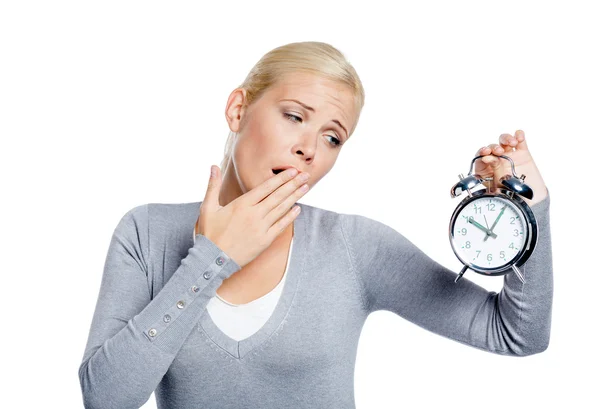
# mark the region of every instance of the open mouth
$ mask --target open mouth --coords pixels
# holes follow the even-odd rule
[[[284,170],[286,169],[272,169],[272,172],[276,175],[283,171]]]

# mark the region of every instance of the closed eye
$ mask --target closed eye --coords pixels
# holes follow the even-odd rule
[[[301,123],[303,120],[299,117],[295,115],[287,113],[284,113],[284,116],[289,120],[296,123]],[[332,144],[335,148],[341,146],[341,141],[337,138],[330,135],[326,135],[330,137],[331,137],[333,141]]]
[[[283,114],[287,117],[287,118],[293,122],[298,122],[294,120],[291,119],[294,118],[298,119],[301,124],[302,120],[299,116],[298,118],[298,116],[286,113]]]

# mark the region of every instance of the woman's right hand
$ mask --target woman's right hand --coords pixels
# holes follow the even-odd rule
[[[305,190],[301,189],[310,175],[306,172],[302,172],[296,176],[297,170],[292,167],[275,175],[253,189],[235,199],[225,206],[220,206],[219,197],[221,186],[221,173],[219,167],[213,165],[210,169],[216,171],[215,177],[210,177],[205,197],[200,208],[200,212],[196,225],[195,233],[204,235],[219,247],[241,267],[245,266],[271,245],[275,238],[291,224],[300,212],[299,206],[295,206],[296,210],[291,208],[297,200],[308,191],[308,184]]]

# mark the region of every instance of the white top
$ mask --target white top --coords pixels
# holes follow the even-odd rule
[[[292,237],[284,274],[277,286],[268,293],[259,298],[244,304],[234,304],[229,302],[222,298],[217,294],[209,300],[206,308],[210,316],[215,324],[221,331],[234,340],[239,341],[250,336],[256,332],[265,324],[272,314],[281,295],[286,278],[291,254],[293,246],[293,237]]]

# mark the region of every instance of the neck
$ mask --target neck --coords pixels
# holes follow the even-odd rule
[[[220,192],[219,197],[219,203],[221,206],[225,206],[243,194],[240,187],[233,167],[230,162],[226,167],[225,171],[222,175],[222,180]]]

